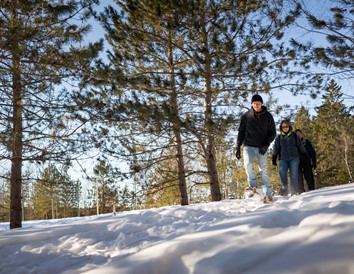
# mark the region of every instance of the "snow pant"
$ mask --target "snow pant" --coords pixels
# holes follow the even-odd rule
[[[263,194],[268,197],[272,197],[272,189],[270,183],[270,179],[268,170],[267,153],[262,156],[259,152],[259,147],[243,146],[243,156],[245,169],[248,181],[248,185],[251,187],[257,187],[257,177],[254,170],[254,161],[256,157],[261,180]]]
[[[279,173],[281,180],[283,189],[287,189],[288,187],[288,169],[290,173],[290,180],[291,184],[290,191],[291,195],[297,194],[298,192],[298,176],[299,162],[299,158],[295,158],[297,159],[287,160],[280,160],[279,163]]]
[[[298,190],[299,194],[300,194],[305,191],[304,182],[304,178],[307,184],[308,190],[309,191],[313,190],[315,189],[315,185],[313,172],[312,168],[311,163],[310,163],[306,165],[302,165],[301,162],[299,166],[298,177]]]

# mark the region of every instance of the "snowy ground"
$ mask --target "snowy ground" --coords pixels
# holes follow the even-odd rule
[[[64,273],[69,274],[84,273],[179,274],[196,273],[194,274],[279,273],[318,273],[339,274],[354,273],[354,183],[340,186],[321,189],[285,200],[281,199],[270,205],[265,205],[256,200],[226,200],[219,202],[186,206],[173,206],[161,208],[120,213],[115,216],[111,214],[105,215],[57,220],[24,222],[22,229],[8,230],[9,223],[0,223],[0,273],[12,274],[19,273],[47,274]]]

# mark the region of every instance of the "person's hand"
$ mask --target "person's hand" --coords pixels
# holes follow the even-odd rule
[[[272,163],[275,167],[277,164],[277,156],[276,155],[272,157]]]
[[[239,161],[241,158],[241,148],[239,147],[237,147],[236,153],[236,157]]]
[[[267,152],[268,148],[268,145],[263,145],[259,147],[259,152],[262,156],[263,155]]]

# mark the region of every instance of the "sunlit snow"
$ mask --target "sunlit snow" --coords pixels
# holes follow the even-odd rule
[[[24,228],[9,230],[9,223],[0,223],[0,273],[17,273],[50,274],[61,273],[72,274],[76,273],[161,274],[179,274],[196,273],[200,274],[273,273],[307,273],[311,274],[322,273],[354,273],[354,183],[339,186],[324,188],[287,199],[281,197],[272,204],[263,204],[258,200],[225,200],[217,202],[184,206],[171,206],[160,208],[96,216],[44,221],[30,221],[22,223]]]

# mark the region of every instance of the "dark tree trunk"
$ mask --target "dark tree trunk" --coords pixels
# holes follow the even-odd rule
[[[22,110],[21,79],[19,72],[14,72],[13,77],[13,122],[12,143],[11,174],[11,188],[10,211],[10,229],[22,227],[22,207],[21,198],[22,176],[22,149],[23,145],[22,136]],[[14,60],[17,62],[15,56]]]
[[[188,194],[186,184],[186,179],[184,158],[183,153],[181,131],[181,127],[179,121],[179,116],[177,96],[177,92],[174,67],[173,52],[173,48],[171,43],[172,35],[170,31],[169,44],[169,50],[170,48],[169,56],[169,60],[171,68],[171,84],[172,88],[171,101],[171,115],[173,122],[173,128],[174,134],[176,141],[176,156],[178,172],[178,181],[181,200],[181,206],[189,204],[188,198]]]

